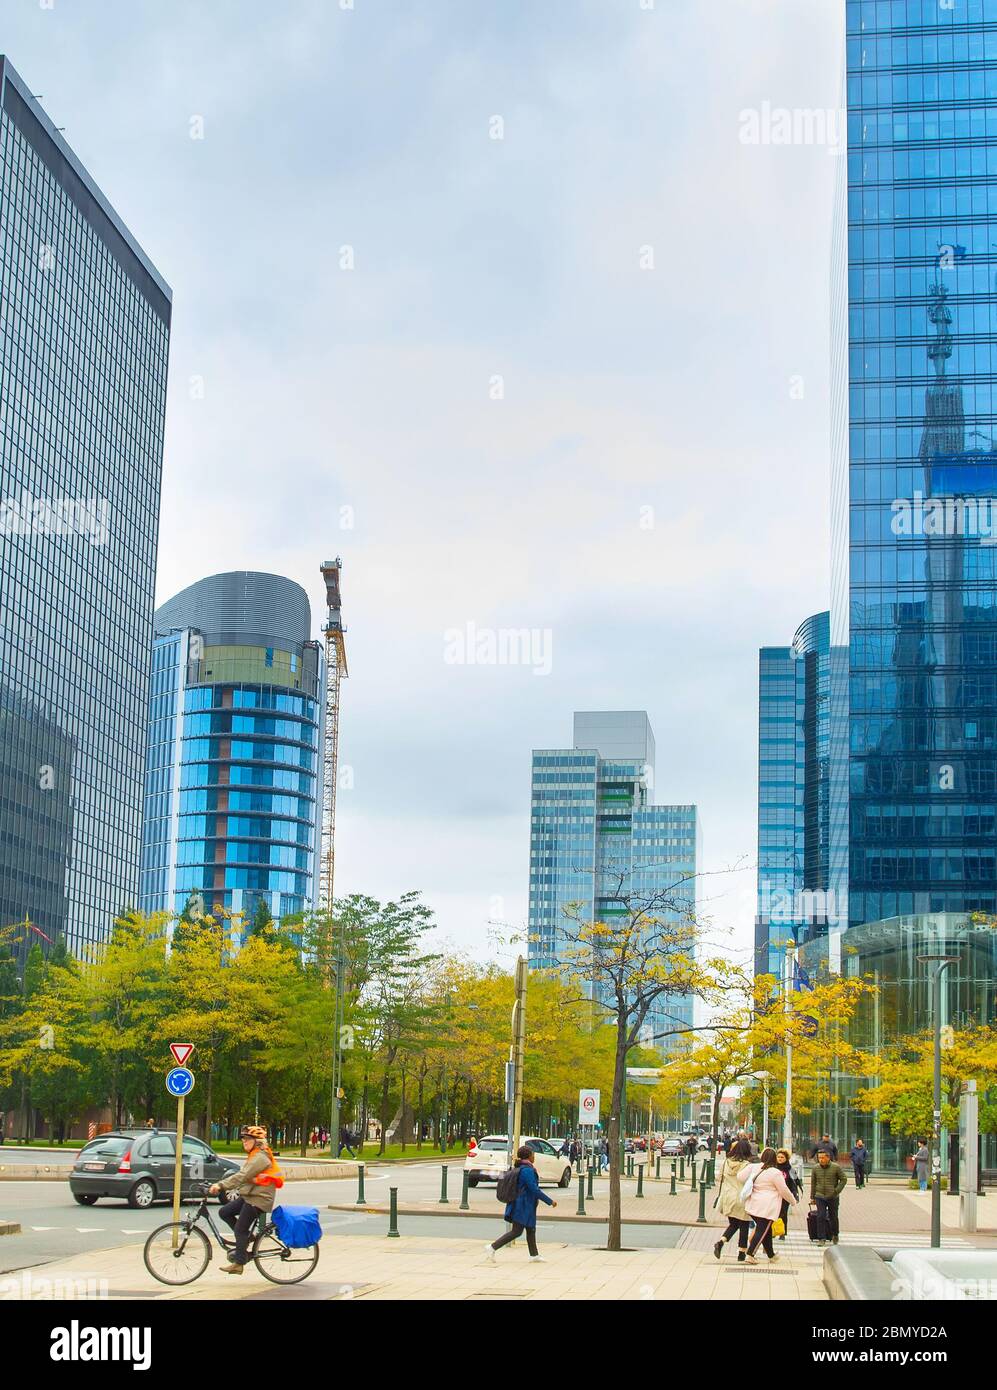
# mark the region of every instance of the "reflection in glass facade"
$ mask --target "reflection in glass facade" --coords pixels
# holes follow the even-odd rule
[[[323,657],[318,643],[310,641],[310,609],[305,591],[289,579],[252,571],[214,575],[189,587],[157,610],[149,718],[141,893],[142,910],[180,912],[192,897],[204,911],[220,906],[251,918],[261,900],[275,919],[302,912],[314,904]]]
[[[759,680],[758,847],[757,910],[755,929],[755,973],[782,976],[785,942],[825,934],[837,911],[829,886],[829,613],[814,614],[798,627],[791,646],[760,649]]]
[[[106,937],[116,914],[137,901],[142,787],[171,306],[171,293],[5,57],[0,56],[0,925],[27,918],[50,941],[62,934],[76,953]]]
[[[852,924],[912,914],[957,913],[997,907],[997,556],[990,507],[997,518],[997,47],[997,0],[957,0],[951,7],[932,0],[850,0],[847,6],[848,187],[847,191],[848,443],[836,452],[835,645],[847,651],[848,905]]]
[[[644,711],[575,714],[575,748],[533,751],[532,764],[529,920],[529,968],[552,969],[564,958],[563,907],[580,902],[582,921],[610,920],[626,913],[619,900],[621,893],[645,896],[677,886],[674,899],[689,913],[695,910],[699,835],[696,806],[653,805],[649,797],[654,771],[654,738]],[[677,1026],[691,1026],[693,1000],[671,998],[647,1018],[652,1035],[662,1035]],[[597,747],[579,745],[598,737]]]
[[[945,954],[960,958],[942,976],[941,1024],[961,1029],[994,1019],[997,1002],[997,932],[973,923],[967,915],[942,913],[892,918],[851,927],[840,936],[842,974],[872,980],[878,988],[863,999],[847,1030],[847,1042],[872,1053],[915,1034],[926,1034],[933,1026],[929,965],[916,959],[919,954]],[[846,1152],[856,1137],[862,1137],[872,1156],[873,1171],[904,1170],[905,1159],[913,1152],[913,1137],[896,1136],[872,1114],[854,1109],[855,1092],[876,1081],[840,1074],[830,1053],[826,1071],[808,1076],[798,1073],[799,1079],[816,1082],[823,1098],[811,1115],[796,1114],[797,1144],[809,1150],[823,1133],[831,1134]],[[823,976],[828,965],[828,941],[815,940],[801,946],[801,961],[812,978]],[[984,1167],[997,1167],[997,1135],[983,1135]],[[943,1132],[942,1154],[948,1154],[947,1139]]]

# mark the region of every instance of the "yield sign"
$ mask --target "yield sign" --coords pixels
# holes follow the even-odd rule
[[[194,1045],[189,1043],[170,1043],[170,1050],[178,1067],[182,1067],[194,1049]]]

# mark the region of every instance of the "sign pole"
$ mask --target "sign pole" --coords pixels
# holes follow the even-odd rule
[[[173,1218],[172,1245],[175,1250],[178,1244],[178,1230],[180,1210],[182,1166],[182,1149],[185,1103],[185,1099],[182,1095],[178,1097],[177,1108],[177,1128],[176,1133],[174,1187],[173,1198]]]

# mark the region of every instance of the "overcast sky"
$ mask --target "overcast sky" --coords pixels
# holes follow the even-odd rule
[[[246,568],[289,574],[310,592],[316,637],[324,615],[319,562],[340,554],[350,673],[343,697],[341,756],[356,784],[340,793],[336,889],[386,897],[419,887],[451,940],[486,958],[490,917],[521,925],[527,913],[530,749],[570,745],[573,709],[647,708],[657,740],[657,800],[699,804],[708,872],[742,862],[741,872],[710,879],[710,913],[749,946],[756,881],[757,647],[788,643],[801,618],[828,605],[828,255],[836,157],[824,144],[744,144],[745,112],[779,108],[836,109],[840,99],[844,0],[365,0],[203,1],[0,0],[0,43],[174,290],[174,306],[158,590],[159,602],[208,572]],[[551,669],[447,662],[446,632],[467,627],[549,632]]]

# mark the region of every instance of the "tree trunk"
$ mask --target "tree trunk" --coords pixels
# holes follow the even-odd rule
[[[401,1073],[401,1146],[403,1155],[406,1149],[406,1074],[404,1068]]]
[[[629,1022],[622,1010],[617,1022],[617,1034],[608,1140],[610,1168],[607,1250],[620,1251],[622,1247],[621,1192],[620,1177],[621,1117],[626,1065],[626,1036]]]

